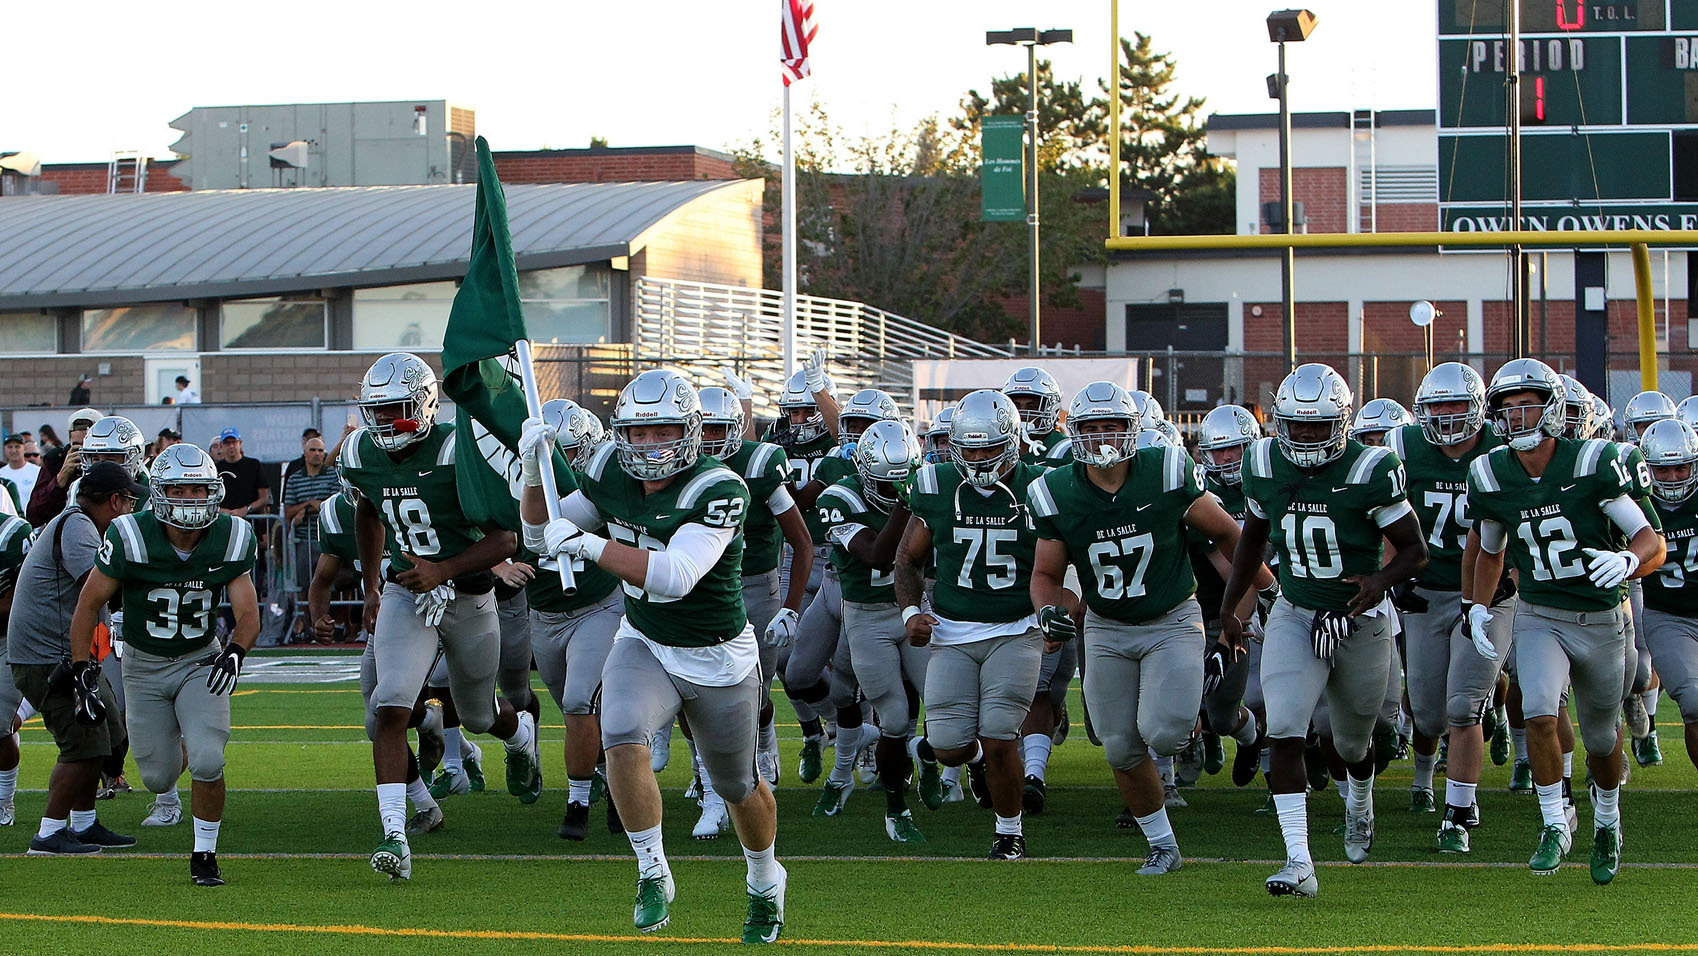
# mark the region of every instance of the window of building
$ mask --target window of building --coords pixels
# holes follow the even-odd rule
[[[84,310],[82,314],[82,347],[85,352],[195,351],[196,347],[196,310],[178,303],[155,303],[135,306]]]
[[[0,313],[0,354],[52,353],[57,351],[57,321],[54,316],[38,312],[20,312],[16,313]]]
[[[274,298],[266,298],[224,301],[221,310],[221,346],[226,349],[324,349],[327,345],[327,309],[324,300],[317,298]]]
[[[353,327],[353,348],[360,351],[417,350],[437,350],[441,348],[456,288],[454,282],[435,282],[356,290],[354,294]]]
[[[527,331],[533,341],[545,344],[594,344],[607,342],[611,334],[611,308],[610,304],[611,272],[606,266],[580,265],[519,273],[521,300]]]

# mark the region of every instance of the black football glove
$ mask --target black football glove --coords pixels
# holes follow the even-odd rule
[[[91,660],[73,661],[70,666],[71,684],[75,721],[86,726],[96,726],[105,721],[107,713],[106,706],[99,694],[99,664]]]
[[[1319,660],[1330,660],[1339,643],[1349,636],[1353,625],[1347,613],[1340,611],[1318,611],[1314,617],[1311,629],[1312,649]]]
[[[1415,592],[1415,582],[1412,578],[1399,583],[1391,592],[1392,604],[1401,611],[1413,614],[1424,614],[1430,610],[1429,600]]]
[[[1077,628],[1070,614],[1065,608],[1053,604],[1043,608],[1039,613],[1039,626],[1046,640],[1055,643],[1064,643],[1073,639],[1077,634]]]
[[[1217,642],[1205,657],[1204,662],[1203,693],[1206,695],[1214,693],[1222,684],[1232,651]]]
[[[232,642],[219,651],[215,651],[199,662],[199,665],[211,667],[207,680],[208,690],[215,695],[226,695],[233,691],[239,679],[241,666],[246,654],[246,649]]]

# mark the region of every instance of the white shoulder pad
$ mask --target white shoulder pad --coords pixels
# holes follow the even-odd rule
[[[1359,485],[1371,482],[1374,469],[1392,453],[1388,448],[1377,446],[1365,446],[1364,450],[1352,467],[1347,478],[1349,483]]]
[[[746,490],[746,486],[740,477],[725,467],[715,467],[696,475],[686,484],[679,494],[678,503],[681,508],[688,509],[694,505],[704,491],[713,485],[726,481],[734,482]]]

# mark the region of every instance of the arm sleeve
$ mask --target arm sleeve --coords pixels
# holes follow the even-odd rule
[[[1413,513],[1413,508],[1406,499],[1374,509],[1369,513],[1378,527],[1385,528],[1394,524],[1404,516]]]
[[[560,500],[560,516],[570,521],[581,530],[593,532],[604,527],[605,521],[595,506],[580,488]],[[539,554],[545,543],[543,533],[545,525],[525,522],[523,530],[523,545],[530,550]]]
[[[768,508],[773,515],[785,513],[795,507],[795,503],[785,484],[780,483],[766,500]]]
[[[1475,527],[1483,549],[1494,555],[1502,553],[1507,541],[1507,531],[1503,524],[1492,518],[1477,517]]]
[[[719,560],[740,531],[737,527],[713,528],[697,523],[683,525],[673,536],[666,549],[649,553],[643,591],[656,598],[677,599],[689,594],[696,584]]]
[[[1642,529],[1650,526],[1638,503],[1624,493],[1601,506],[1606,516],[1630,539]]]

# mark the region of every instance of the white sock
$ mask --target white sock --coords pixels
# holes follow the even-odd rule
[[[96,810],[73,810],[69,814],[69,828],[74,832],[80,832],[94,825],[97,821],[97,815]]]
[[[1413,787],[1420,789],[1433,790],[1436,761],[1436,754],[1423,754],[1416,752],[1413,759],[1414,767],[1414,776]]]
[[[1259,734],[1259,729],[1257,721],[1253,712],[1244,710],[1245,720],[1242,726],[1232,734],[1233,739],[1241,746],[1253,746]]]
[[[1527,762],[1529,758],[1527,747],[1527,733],[1525,728],[1510,728],[1510,734],[1515,762]]]
[[[1546,785],[1535,784],[1535,789],[1539,804],[1544,826],[1562,826],[1566,831],[1567,823],[1562,794],[1562,784],[1558,783]]]
[[[406,818],[406,799],[407,785],[403,783],[378,783],[376,787],[379,812],[385,834],[404,833]]]
[[[1165,847],[1177,849],[1177,843],[1170,821],[1164,806],[1146,816],[1136,817],[1136,821],[1152,849]]]
[[[20,704],[17,711],[17,720],[21,723],[26,722],[38,713],[37,709],[25,699]]]
[[[217,849],[217,842],[222,821],[207,821],[195,816],[193,820],[194,834],[194,852],[198,853],[203,852],[214,853]]]
[[[506,750],[511,753],[517,753],[525,750],[534,742],[535,738],[533,719],[528,711],[519,711],[516,722],[517,727],[514,733],[503,741]]]
[[[799,723],[804,723],[813,719],[820,719],[820,716],[812,706],[806,702],[796,698],[789,698],[790,703],[796,713]]]
[[[1496,723],[1502,727],[1507,727],[1508,723],[1507,710],[1507,705],[1501,704],[1493,708],[1493,712]]]
[[[1467,808],[1473,805],[1476,800],[1477,783],[1465,783],[1454,780],[1447,780],[1445,803],[1447,807]]]
[[[444,754],[442,761],[444,772],[452,770],[464,772],[463,737],[460,727],[445,727],[443,731],[444,743]]]
[[[1641,696],[1652,723],[1652,731],[1654,734],[1657,710],[1660,701],[1661,687],[1644,691]]]
[[[589,777],[569,777],[569,788],[568,799],[569,803],[576,803],[586,806],[590,804],[590,795],[593,778]]]
[[[156,795],[156,802],[165,807],[181,807],[181,799],[179,791],[173,787],[162,793]]]
[[[940,778],[943,783],[959,788],[962,769],[959,765],[955,767],[944,767],[941,772]]]
[[[1619,825],[1620,821],[1619,802],[1620,791],[1618,787],[1605,790],[1601,788],[1594,789],[1594,824],[1596,828]]]
[[[1269,748],[1264,748],[1261,754],[1259,762],[1259,767],[1264,776],[1271,770],[1271,752]]]
[[[18,773],[18,767],[0,772],[0,803],[6,803],[12,801],[15,796]]]
[[[1365,813],[1370,816],[1373,814],[1373,796],[1372,789],[1374,778],[1372,774],[1361,780],[1347,774],[1347,784],[1345,798],[1346,811],[1350,813]]]
[[[425,811],[436,808],[438,804],[430,794],[429,789],[421,777],[414,780],[407,784],[407,797],[418,810]]]
[[[975,739],[973,753],[964,762],[964,764],[971,764],[980,763],[984,758],[984,752],[981,742]]]
[[[769,721],[761,728],[758,740],[758,747],[761,752],[768,753],[776,753],[778,749],[778,740],[774,722]]]
[[[1309,847],[1306,808],[1306,795],[1300,792],[1289,794],[1274,794],[1273,796],[1288,859],[1312,864]]]
[[[1175,785],[1172,757],[1158,757],[1154,758],[1159,775],[1164,788]]]
[[[999,835],[1023,835],[1022,816],[1018,811],[1013,817],[1005,817],[999,814],[995,816],[995,833]]]
[[[853,771],[863,737],[864,724],[862,727],[844,729],[840,728],[837,746],[835,750],[833,767],[828,778],[828,782],[840,786],[848,785],[854,780]]]
[[[758,851],[743,847],[747,868],[746,884],[749,890],[757,894],[763,894],[776,888],[778,880],[779,867],[775,857],[775,844]]]
[[[65,819],[48,818],[44,816],[41,820],[38,830],[38,837],[45,839],[60,830],[67,829],[69,822]]]
[[[1573,775],[1573,764],[1574,756],[1573,751],[1569,751],[1562,754],[1562,776],[1566,779],[1571,779]]]
[[[640,877],[651,878],[665,875],[670,873],[664,850],[661,826],[657,825],[651,828],[639,831],[627,831],[628,838],[637,857]]]
[[[460,753],[463,761],[476,761],[481,760],[481,752],[475,742],[470,740],[463,732],[460,737]]]
[[[1034,776],[1041,780],[1045,779],[1047,766],[1053,744],[1049,734],[1032,734],[1024,737],[1022,743],[1024,770],[1025,776]]]

